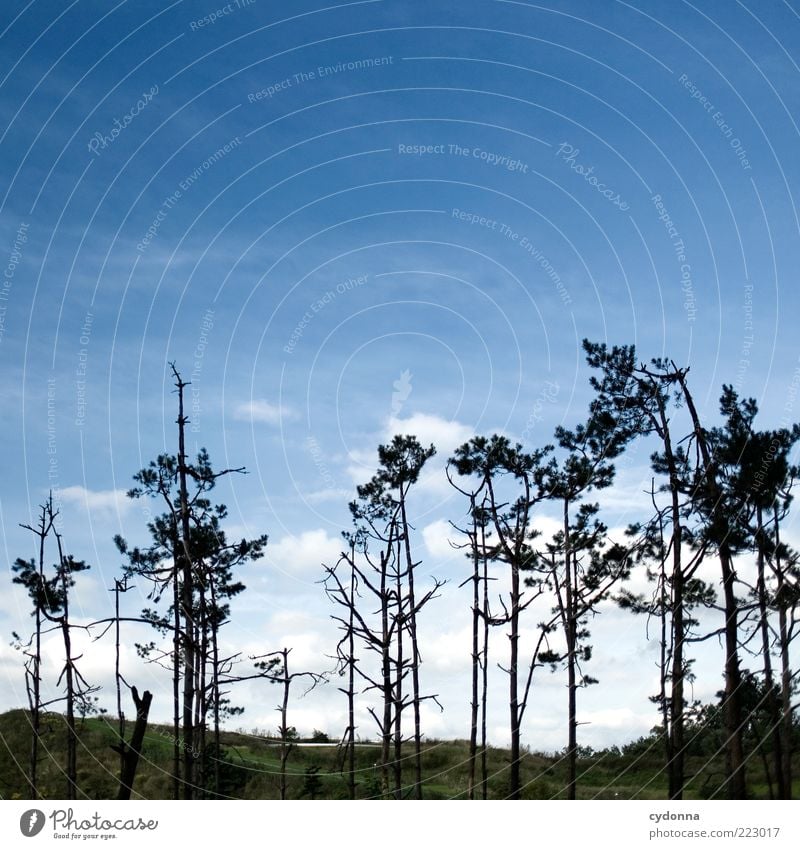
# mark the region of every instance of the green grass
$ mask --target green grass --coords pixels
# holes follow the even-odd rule
[[[578,797],[582,799],[666,799],[666,785],[661,748],[646,740],[618,750],[587,754],[580,758],[578,768]],[[223,759],[220,765],[223,796],[250,799],[279,799],[279,751],[276,740],[234,732],[222,732]],[[111,748],[118,738],[114,721],[96,717],[79,721],[78,782],[80,798],[107,799],[116,797],[119,757]],[[314,784],[316,798],[347,798],[347,788],[336,745],[293,749],[287,763],[287,797],[307,799]],[[422,755],[425,799],[466,799],[468,783],[468,744],[464,741],[430,741],[424,743]],[[20,709],[0,715],[0,798],[27,798],[31,795],[27,779],[31,734],[28,713]],[[165,799],[172,798],[172,727],[151,725],[147,732],[134,788],[134,798]],[[43,798],[58,799],[66,797],[64,718],[58,714],[48,714],[43,722],[39,767],[39,788]],[[559,756],[525,752],[521,765],[523,799],[565,799],[566,763]],[[686,798],[707,799],[718,791],[723,772],[722,759],[698,754],[687,759],[688,784]],[[359,745],[356,750],[357,797],[374,799],[380,795],[379,745]],[[488,799],[504,799],[508,792],[509,752],[503,748],[488,749]],[[761,760],[753,758],[748,767],[750,794],[755,798],[770,798]],[[411,796],[413,775],[413,746],[408,743],[404,749],[404,796]],[[318,781],[308,781],[307,772],[315,766]]]

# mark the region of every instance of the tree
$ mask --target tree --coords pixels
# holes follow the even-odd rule
[[[540,625],[540,637],[532,656],[526,680],[520,696],[519,655],[520,615],[542,592],[541,585],[526,597],[522,587],[522,572],[535,566],[535,557],[531,544],[537,533],[533,526],[535,506],[546,497],[547,468],[544,462],[551,446],[527,454],[519,444],[512,446],[507,438],[496,434],[489,438],[478,436],[458,448],[449,464],[459,476],[477,479],[478,485],[471,488],[470,492],[479,492],[485,488],[486,497],[484,510],[494,532],[494,538],[481,537],[488,547],[476,555],[507,564],[510,572],[510,588],[507,604],[501,596],[503,615],[490,619],[493,625],[509,624],[509,664],[508,668],[511,759],[509,778],[509,798],[520,799],[521,724],[527,704],[534,671],[539,664],[539,654],[552,627],[550,623]]]
[[[44,707],[59,701],[65,701],[67,734],[65,773],[66,781],[66,798],[71,800],[77,798],[77,734],[75,720],[76,706],[83,711],[92,711],[91,695],[99,688],[88,685],[75,664],[81,657],[73,655],[69,600],[70,590],[75,584],[75,575],[89,568],[88,564],[64,553],[62,536],[57,528],[58,511],[53,506],[52,493],[40,510],[40,520],[36,529],[30,528],[39,539],[39,561],[18,559],[12,568],[15,574],[14,582],[25,586],[34,604],[36,630],[29,644],[33,643],[32,666],[26,672],[30,679],[29,696],[34,717],[34,741],[32,751],[30,782],[32,790],[36,795],[36,761],[38,754],[39,714]],[[64,685],[64,696],[42,703],[40,690],[41,646],[42,625],[46,619],[61,632],[65,654],[64,665],[55,685]],[[50,578],[44,573],[45,543],[51,532],[55,540],[57,560]]]
[[[421,730],[420,708],[422,699],[420,689],[419,669],[421,664],[417,625],[417,615],[444,583],[435,580],[433,588],[418,599],[415,587],[415,572],[420,564],[412,559],[411,526],[408,516],[408,492],[417,481],[424,465],[436,452],[433,445],[423,448],[415,437],[396,435],[390,444],[378,446],[379,470],[368,484],[359,488],[359,495],[395,515],[398,525],[397,541],[403,552],[404,566],[397,569],[395,574],[400,622],[397,630],[399,654],[398,658],[396,725],[395,735],[396,747],[395,760],[398,771],[401,763],[400,748],[402,737],[400,722],[402,700],[400,690],[403,674],[402,637],[405,629],[411,641],[411,657],[409,663],[412,682],[412,701],[414,724],[415,775],[414,794],[416,799],[422,799]],[[406,601],[402,600],[404,579],[406,583]]]
[[[326,680],[324,675],[308,671],[300,672],[290,672],[288,660],[291,648],[283,649],[252,658],[258,661],[256,665],[261,671],[260,677],[265,677],[272,682],[280,684],[282,688],[282,699],[278,709],[281,719],[279,730],[281,743],[279,753],[280,766],[279,783],[281,800],[287,799],[287,762],[293,747],[293,741],[297,739],[296,728],[288,724],[288,709],[291,685],[297,678],[310,678],[311,684],[303,695],[305,695],[319,683]]]
[[[654,514],[651,519],[630,529],[631,536],[640,535],[636,548],[638,559],[656,564],[656,571],[648,573],[657,583],[657,591],[650,604],[623,591],[619,600],[634,611],[658,615],[661,625],[660,691],[657,698],[661,706],[670,799],[682,799],[684,780],[684,743],[685,683],[691,664],[685,657],[685,645],[696,622],[690,612],[694,606],[713,603],[713,594],[695,576],[706,555],[707,546],[695,538],[693,527],[697,519],[691,482],[695,475],[690,454],[683,445],[684,438],[675,437],[670,405],[679,406],[682,399],[678,386],[680,371],[669,359],[654,359],[649,366],[637,363],[633,346],[612,347],[583,340],[589,365],[603,376],[591,378],[598,404],[627,413],[630,419],[628,427],[639,437],[656,437],[661,445],[651,456],[652,469],[666,482],[659,489],[669,495],[668,506],[660,507],[651,491]],[[694,552],[688,557],[685,548],[690,546]]]
[[[565,650],[561,656],[549,655],[548,660],[563,660],[567,668],[568,712],[568,777],[567,794],[570,799],[576,798],[577,756],[577,690],[596,681],[581,672],[580,665],[591,657],[591,646],[584,641],[589,635],[585,620],[607,596],[612,586],[627,576],[630,566],[628,552],[620,544],[605,546],[606,526],[596,518],[600,505],[581,501],[589,491],[604,489],[611,485],[615,471],[611,461],[620,455],[631,439],[642,430],[642,413],[635,399],[636,385],[630,374],[635,353],[632,347],[624,346],[605,353],[612,363],[597,377],[593,376],[591,382],[596,394],[590,404],[588,421],[571,431],[559,426],[554,434],[563,455],[560,463],[554,459],[546,469],[548,497],[560,503],[562,527],[537,557],[547,574],[546,584],[556,597],[556,609],[565,641]],[[587,349],[589,365],[594,365],[593,351]]]
[[[343,552],[335,566],[326,568],[325,584],[329,598],[345,611],[343,615],[333,615],[343,633],[338,650],[340,662],[366,683],[366,691],[375,690],[381,694],[382,708],[379,714],[372,706],[368,710],[375,720],[381,737],[381,782],[383,795],[388,795],[390,767],[393,775],[395,799],[402,795],[402,713],[411,705],[414,713],[415,775],[413,790],[418,799],[422,793],[420,704],[426,700],[436,700],[436,695],[421,695],[419,673],[421,658],[418,642],[417,621],[420,612],[437,593],[443,582],[434,579],[432,587],[420,595],[415,582],[415,572],[421,564],[413,558],[408,505],[408,496],[425,463],[434,453],[433,445],[424,450],[414,436],[396,436],[390,444],[379,446],[379,469],[371,480],[358,488],[358,499],[349,505],[355,526],[353,532],[344,534],[350,549]],[[355,640],[364,645],[372,657],[378,656],[378,670],[366,658],[355,659]],[[410,675],[412,684],[411,698],[404,691],[404,680]],[[351,731],[352,735],[352,696],[348,695]],[[410,654],[405,652],[405,638],[410,641]],[[361,596],[371,599],[377,610]]]
[[[38,526],[21,525],[37,537],[38,547],[38,559],[28,561],[18,558],[12,568],[15,575],[12,581],[25,587],[33,604],[32,615],[35,621],[33,636],[24,644],[18,633],[13,634],[16,643],[26,656],[25,667],[25,680],[31,718],[31,744],[28,779],[32,798],[39,798],[38,777],[38,768],[42,705],[41,692],[41,645],[43,610],[48,604],[48,597],[53,588],[44,577],[45,551],[46,541],[53,528],[54,514],[51,492],[46,503],[40,507]]]
[[[469,765],[467,799],[474,800],[475,793],[478,752],[481,759],[481,777],[480,781],[481,797],[486,800],[488,793],[487,746],[486,722],[488,687],[488,655],[491,614],[488,591],[489,538],[491,538],[489,500],[483,480],[475,490],[467,491],[459,488],[447,470],[450,484],[469,500],[468,525],[465,529],[451,522],[454,528],[468,538],[466,543],[460,544],[450,543],[456,548],[464,549],[472,564],[472,574],[459,585],[472,584],[472,626],[470,726],[469,747]],[[480,747],[478,743],[478,732],[479,722],[481,731]]]
[[[173,673],[173,795],[191,799],[197,787],[207,785],[207,775],[195,776],[195,763],[207,764],[205,735],[209,712],[213,714],[215,748],[219,749],[219,724],[224,713],[233,711],[220,687],[222,669],[228,669],[234,658],[219,657],[219,631],[229,615],[229,599],[243,591],[244,585],[233,578],[233,568],[262,556],[267,537],[228,543],[221,525],[227,515],[226,505],[212,505],[209,494],[221,477],[234,473],[244,473],[244,468],[229,468],[215,473],[206,450],[201,448],[194,463],[188,463],[185,452],[185,428],[189,421],[184,412],[185,383],[173,363],[172,368],[178,399],[178,454],[162,454],[133,476],[137,485],[128,492],[130,498],[152,497],[162,501],[167,510],[147,524],[152,542],[147,548],[131,547],[120,536],[115,539],[119,551],[127,557],[126,574],[144,576],[153,586],[149,597],[158,604],[164,593],[171,590],[171,603],[165,615],[148,607],[142,614],[161,635],[172,634],[171,653],[157,648],[155,642],[138,646],[142,656],[159,661],[170,659]],[[215,787],[219,782],[219,772],[215,766]]]

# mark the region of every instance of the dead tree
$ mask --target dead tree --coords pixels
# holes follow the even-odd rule
[[[77,732],[75,722],[75,707],[80,707],[82,711],[91,710],[91,695],[100,688],[90,686],[77,669],[76,662],[82,657],[73,655],[72,632],[74,626],[70,621],[70,590],[75,584],[74,575],[89,568],[88,564],[64,553],[62,539],[57,527],[58,513],[50,496],[42,507],[40,525],[36,532],[40,543],[40,564],[45,560],[44,543],[51,532],[56,544],[57,559],[52,576],[46,577],[43,567],[32,561],[17,560],[13,569],[16,574],[15,581],[27,587],[35,605],[36,631],[31,641],[34,646],[36,684],[31,702],[38,705],[37,715],[45,707],[61,701],[65,702],[67,727],[65,771],[66,783],[66,798],[71,800],[77,798]],[[64,695],[45,702],[41,700],[39,685],[40,676],[42,623],[47,620],[61,633],[65,654],[64,665],[55,686],[64,686]]]
[[[325,674],[308,671],[290,672],[288,660],[292,648],[283,649],[249,657],[255,662],[257,673],[246,675],[221,675],[221,682],[226,684],[248,680],[260,679],[281,685],[282,691],[281,702],[277,708],[281,718],[279,727],[280,739],[279,758],[280,762],[279,783],[279,791],[281,800],[287,799],[287,763],[290,755],[294,748],[294,741],[297,736],[295,727],[289,725],[288,714],[291,684],[297,679],[306,678],[311,682],[301,697],[305,696],[319,684],[328,681]]]
[[[40,507],[38,526],[20,525],[37,537],[38,559],[28,561],[18,558],[12,568],[15,575],[13,582],[25,586],[33,603],[34,633],[24,646],[18,634],[14,633],[16,644],[25,652],[25,680],[31,720],[31,742],[28,777],[31,799],[39,798],[38,781],[38,768],[42,702],[41,697],[41,641],[43,617],[43,609],[48,603],[48,586],[44,576],[45,551],[47,538],[53,529],[54,512],[51,492],[46,503]]]
[[[119,753],[121,761],[120,779],[117,800],[130,800],[143,742],[147,727],[149,712],[152,701],[152,695],[149,691],[145,691],[140,698],[136,686],[130,688],[136,711],[136,718],[131,740],[128,745],[122,736],[119,744],[112,745],[112,749]]]

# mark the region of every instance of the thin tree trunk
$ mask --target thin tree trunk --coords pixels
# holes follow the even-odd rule
[[[356,573],[355,568],[355,545],[351,544],[351,572],[349,606],[348,647],[348,683],[347,687],[348,707],[348,730],[349,734],[347,755],[348,773],[347,781],[350,798],[354,800],[356,796],[355,769],[355,721],[354,698],[355,676],[355,640],[354,625]]]
[[[392,692],[389,621],[389,603],[387,581],[387,574],[389,554],[381,553],[381,585],[380,589],[382,638],[381,649],[382,667],[383,718],[381,727],[382,739],[381,786],[382,796],[387,799],[389,792],[389,771],[392,719]]]
[[[115,678],[117,702],[118,731],[121,746],[125,737],[125,717],[122,709],[121,690],[120,661],[120,617],[119,596],[122,582],[116,579],[114,591],[115,595]],[[122,776],[125,766],[125,760],[124,753],[121,749],[120,754],[120,773]]]
[[[179,563],[177,553],[177,532],[176,534],[173,562],[173,688],[173,799],[177,800],[180,796],[181,766],[180,733],[180,686],[181,648],[179,570]]]
[[[509,636],[510,644],[509,694],[511,742],[510,788],[509,799],[519,799],[521,786],[520,771],[520,737],[518,691],[519,618],[520,580],[519,568],[517,563],[511,563],[510,632]]]
[[[472,801],[475,797],[475,786],[477,755],[477,741],[479,710],[479,697],[480,651],[479,636],[480,616],[479,599],[480,579],[478,541],[478,523],[476,513],[475,500],[473,495],[471,503],[473,522],[473,529],[471,539],[473,559],[473,575],[472,580],[473,588],[472,623],[472,677],[470,734],[469,747],[468,799]]]
[[[792,739],[793,731],[791,698],[792,694],[792,676],[789,652],[789,629],[785,593],[785,576],[781,560],[779,520],[777,507],[774,507],[775,535],[775,571],[777,579],[776,593],[778,600],[779,628],[781,663],[781,714],[782,744],[782,781],[786,799],[792,799]]]
[[[187,474],[185,444],[185,426],[188,421],[184,414],[184,400],[183,391],[186,385],[173,365],[179,401],[178,428],[179,449],[178,456],[178,470],[180,501],[182,581],[181,605],[184,622],[184,680],[183,697],[184,799],[192,799],[194,792],[194,772],[195,748],[193,718],[196,671],[195,626],[193,613],[194,585],[193,565],[190,548],[190,522],[187,483]]]
[[[402,574],[398,556],[395,580],[397,611],[397,631],[395,671],[394,704],[394,745],[393,758],[394,794],[396,799],[402,799],[402,727],[404,658],[403,634],[404,624],[402,584]]]
[[[222,756],[221,749],[220,720],[220,703],[219,666],[218,623],[215,617],[211,627],[212,665],[212,692],[214,755],[214,788],[215,794],[220,795],[220,760]],[[213,611],[217,611],[217,600],[213,578],[210,587]]]
[[[143,741],[147,726],[150,707],[152,702],[152,695],[149,691],[145,691],[140,699],[137,689],[133,686],[132,694],[136,710],[136,719],[131,742],[128,746],[122,739],[119,746],[115,748],[120,752],[121,764],[120,781],[117,800],[129,800],[131,795]]]
[[[481,775],[482,799],[486,800],[488,796],[488,763],[487,740],[488,671],[488,657],[490,620],[488,582],[488,559],[485,553],[485,529],[482,529],[483,573],[483,609],[484,613],[483,620],[482,674],[481,691]]]
[[[660,428],[669,477],[669,485],[671,497],[672,551],[672,595],[671,602],[672,618],[672,644],[671,695],[669,708],[670,718],[668,744],[668,766],[669,798],[679,800],[683,798],[685,764],[684,721],[685,702],[684,695],[685,662],[684,657],[685,630],[684,615],[684,576],[682,560],[683,529],[680,508],[679,476],[671,439],[669,424],[663,397],[657,393]]]
[[[567,618],[565,624],[565,632],[567,656],[568,688],[568,735],[567,758],[568,773],[567,798],[573,801],[576,797],[577,765],[576,677],[576,628],[575,613],[576,603],[574,598],[576,587],[573,578],[573,555],[571,551],[571,541],[569,523],[569,499],[565,497],[563,510],[565,562],[565,603]]]
[[[738,604],[735,594],[735,573],[732,554],[727,540],[723,539],[718,545],[722,577],[725,618],[724,634],[725,652],[725,686],[723,707],[726,742],[725,746],[726,780],[729,799],[746,799],[746,777],[743,744],[743,726],[741,702],[741,676],[738,651]],[[684,398],[691,416],[698,445],[703,461],[705,486],[712,506],[712,513],[716,515],[721,505],[721,496],[714,465],[692,397],[687,387],[684,374],[680,372],[679,377]]]
[[[289,729],[288,724],[288,704],[291,679],[288,668],[288,658],[289,650],[285,647],[281,652],[283,660],[283,697],[281,707],[281,735],[280,758],[280,799],[285,801],[287,790],[287,778],[286,767],[291,747],[288,738]]]
[[[409,607],[409,620],[408,624],[412,645],[412,663],[411,667],[414,726],[415,768],[414,796],[418,801],[422,799],[421,725],[420,710],[420,689],[419,676],[420,656],[417,635],[415,589],[414,584],[414,565],[411,554],[409,526],[406,510],[405,493],[401,488],[400,499],[401,518],[403,527],[403,542],[406,558]]]
[[[758,506],[756,511],[757,529],[757,594],[759,609],[759,626],[761,635],[764,676],[770,731],[772,742],[774,767],[778,798],[786,799],[784,784],[782,745],[781,710],[776,696],[773,672],[768,617],[768,603],[765,570],[765,543],[762,506]],[[765,769],[769,779],[769,769],[765,763]]]

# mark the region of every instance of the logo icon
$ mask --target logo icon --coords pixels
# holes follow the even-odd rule
[[[399,379],[393,382],[393,390],[391,402],[391,412],[393,416],[398,416],[402,409],[404,404],[409,397],[412,391],[412,384],[411,380],[413,376],[410,370],[406,369],[400,375]]]
[[[35,809],[31,809],[22,814],[20,821],[20,829],[23,835],[29,837],[33,837],[39,834],[45,825],[45,815],[41,810]]]

